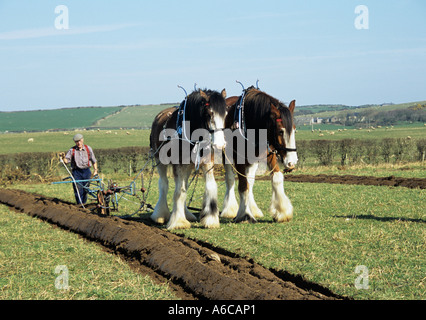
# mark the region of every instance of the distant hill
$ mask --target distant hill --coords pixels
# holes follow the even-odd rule
[[[153,121],[156,115],[162,110],[172,106],[179,105],[177,104],[163,104],[161,105],[130,106],[124,108],[118,113],[107,117],[98,121],[92,125],[93,127],[109,129],[121,128],[150,129]]]
[[[378,105],[348,106],[338,105],[321,105],[300,107],[299,112],[295,114],[297,125],[308,124],[313,120],[316,123],[325,123],[349,126],[357,126],[367,124],[379,126],[393,125],[403,123],[413,123],[415,122],[426,123],[426,101],[421,101],[398,104],[391,103]]]
[[[12,112],[0,112],[0,132],[11,132],[34,131],[61,130],[72,130],[78,128],[84,128],[89,127],[95,122],[101,119],[114,114],[122,110],[122,107],[79,107],[77,108],[69,108],[49,110],[26,111]]]
[[[122,128],[149,129],[154,118],[160,111],[176,104],[163,104],[159,105],[147,105],[143,106],[139,105],[110,107],[83,107],[48,110],[10,112],[0,112],[0,133],[9,132],[21,132],[25,131],[30,132],[71,130],[78,129],[115,129]]]
[[[127,129],[133,128],[138,129],[149,129],[155,116],[162,110],[178,104],[142,105],[107,107],[83,107],[48,110],[9,112],[0,112],[0,133],[6,132],[71,130],[78,129],[116,129],[120,128]],[[297,107],[295,116],[297,125],[309,125],[312,119],[325,123],[338,125],[353,126],[369,124],[374,125],[391,125],[399,123],[421,122],[426,123],[426,101],[408,103],[356,106],[334,105],[313,105]]]

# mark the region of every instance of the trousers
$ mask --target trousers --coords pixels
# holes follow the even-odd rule
[[[85,204],[87,201],[88,188],[90,183],[89,181],[87,182],[78,182],[75,184],[73,184],[74,193],[77,205],[78,204]],[[72,174],[74,178],[76,181],[81,180],[87,180],[91,178],[91,172],[90,168],[84,169],[76,168],[72,170]]]

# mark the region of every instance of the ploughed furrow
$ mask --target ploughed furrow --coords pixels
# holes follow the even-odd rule
[[[348,175],[328,175],[324,174],[314,175],[301,175],[286,175],[285,180],[292,182],[317,183],[343,184],[364,185],[379,186],[400,187],[404,187],[412,189],[420,188],[421,189],[426,189],[426,178],[408,178],[391,176],[385,177],[364,176]]]
[[[90,214],[88,210],[81,209],[74,205],[43,196],[16,190],[0,189],[0,202],[14,208],[19,211],[42,219],[67,230],[77,233],[90,240],[95,241],[133,262],[137,260],[142,265],[154,271],[174,284],[180,286],[190,297],[213,300],[271,300],[282,299],[287,300],[336,299],[340,298],[324,288],[301,280],[295,281],[289,281],[279,275],[286,273],[267,269],[252,261],[227,253],[221,249],[216,249],[211,246],[206,246],[199,242],[184,238],[159,228],[134,221],[128,221],[115,217],[106,217]]]

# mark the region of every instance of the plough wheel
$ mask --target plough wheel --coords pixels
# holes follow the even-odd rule
[[[105,201],[105,197],[103,192],[100,189],[97,193],[97,197],[98,203],[97,205],[98,209],[98,214],[103,215],[108,215],[109,217],[110,213],[109,204]]]

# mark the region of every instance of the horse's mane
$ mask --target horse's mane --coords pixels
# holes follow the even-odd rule
[[[204,119],[206,115],[205,112],[204,107],[207,101],[201,94],[202,90],[209,98],[209,104],[213,111],[224,117],[225,117],[226,113],[226,107],[223,96],[218,92],[214,90],[206,89],[198,89],[200,90],[193,91],[187,98],[186,121],[196,121],[200,119]]]
[[[244,106],[245,119],[249,128],[253,128],[261,126],[268,128],[271,124],[270,116],[271,112],[271,105],[273,105],[280,111],[283,124],[287,132],[290,136],[293,125],[293,118],[291,113],[289,109],[286,105],[275,98],[269,95],[264,92],[254,88],[249,88],[246,93],[245,97]]]

